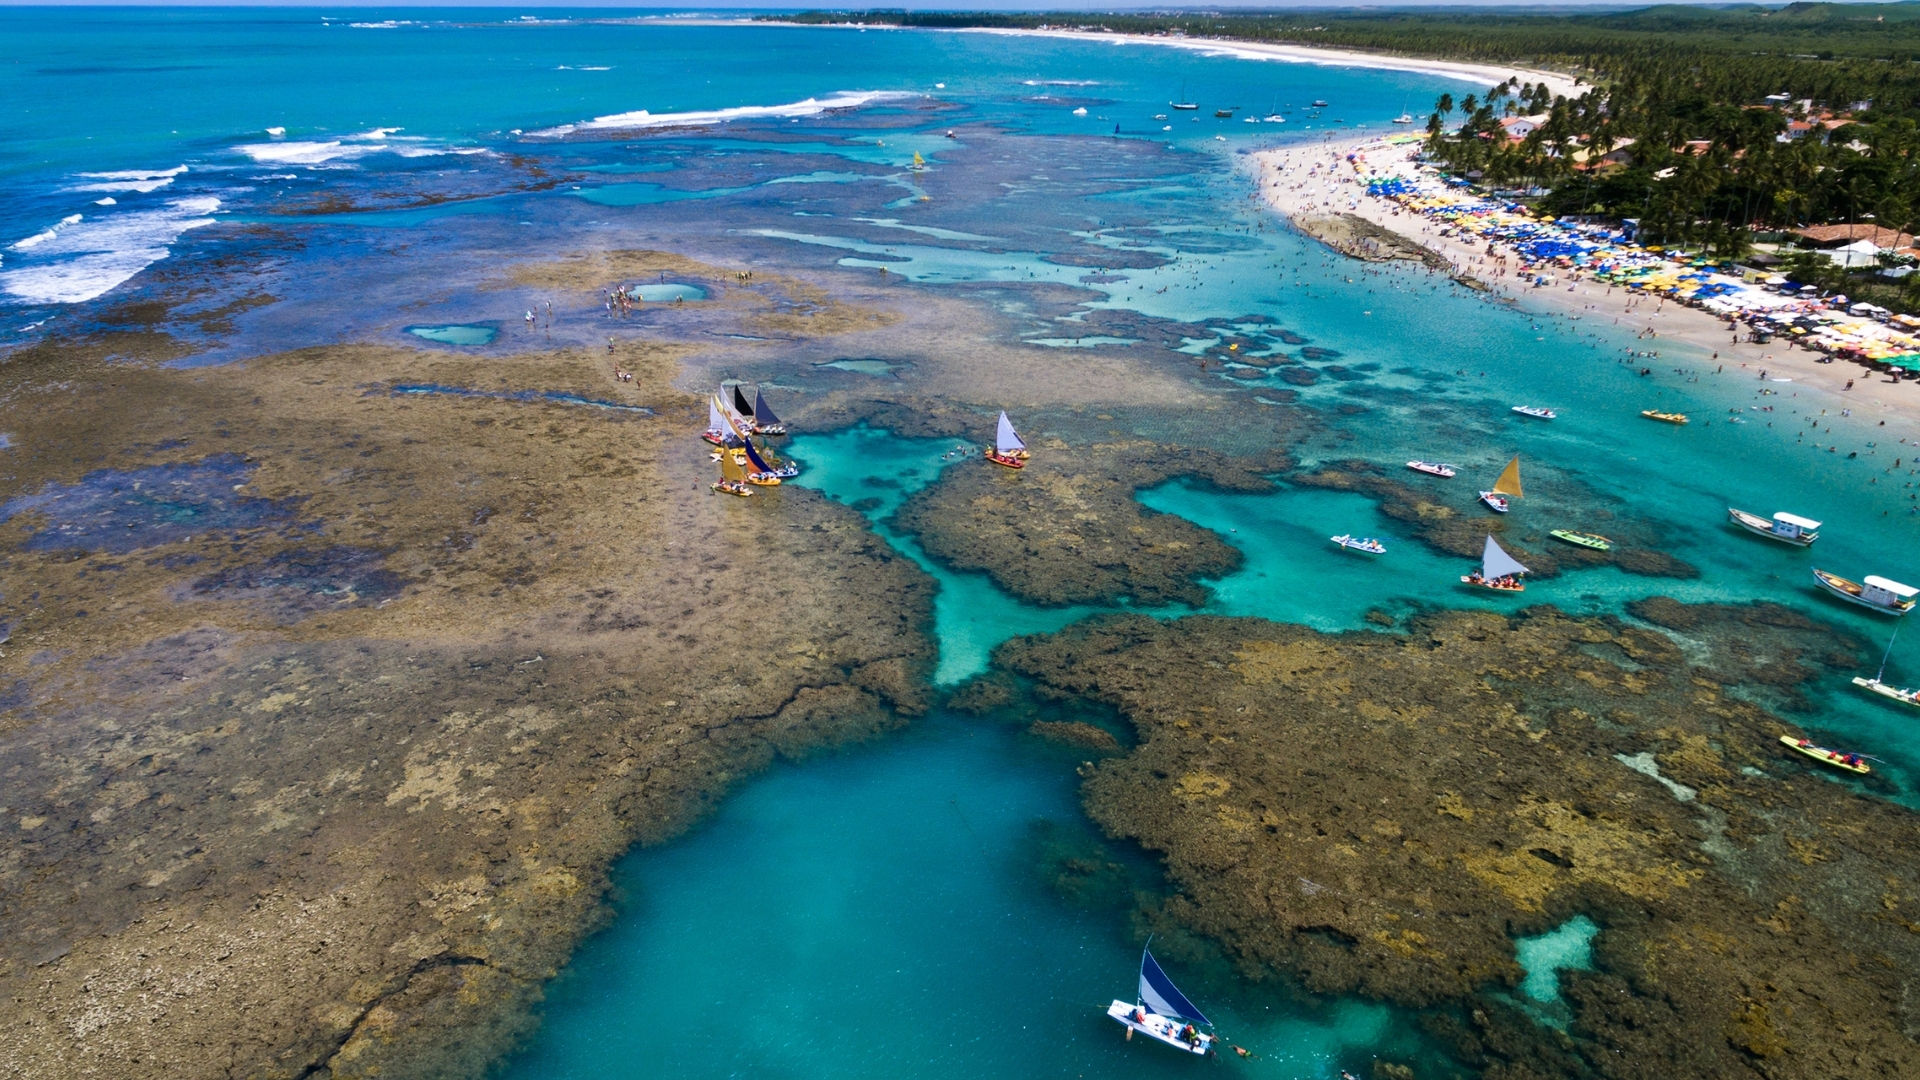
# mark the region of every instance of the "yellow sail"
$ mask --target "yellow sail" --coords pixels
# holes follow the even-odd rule
[[[925,162],[920,153],[915,151],[913,155],[913,165],[915,169],[924,168]]]
[[[1515,498],[1523,497],[1519,466],[1519,456],[1515,456],[1501,473],[1492,490],[1495,493]]]
[[[722,449],[720,462],[722,479],[733,481],[744,481],[746,477],[732,450]]]

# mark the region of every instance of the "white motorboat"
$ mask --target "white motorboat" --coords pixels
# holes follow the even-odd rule
[[[1117,999],[1108,1007],[1107,1014],[1126,1027],[1129,1041],[1135,1031],[1180,1050],[1198,1055],[1212,1055],[1217,1036],[1199,1027],[1211,1028],[1212,1024],[1178,989],[1147,950],[1143,950],[1136,1002],[1131,1004]]]
[[[1915,597],[1920,594],[1920,590],[1886,578],[1868,575],[1858,583],[1814,567],[1813,573],[1818,584],[1839,598],[1863,607],[1898,617],[1909,613],[1916,605]]]
[[[1374,538],[1362,538],[1344,534],[1329,538],[1332,542],[1343,548],[1369,554],[1384,554],[1386,550],[1383,543],[1379,540]]]
[[[1450,464],[1417,460],[1406,462],[1407,468],[1420,472],[1443,478],[1453,478],[1456,474],[1456,467]]]
[[[1808,546],[1818,539],[1821,522],[1785,512],[1776,512],[1771,520],[1744,511],[1729,507],[1728,514],[1732,522],[1758,535],[1803,547]]]
[[[1550,420],[1557,419],[1557,413],[1550,408],[1529,406],[1513,406],[1512,411],[1519,414],[1536,418]]]

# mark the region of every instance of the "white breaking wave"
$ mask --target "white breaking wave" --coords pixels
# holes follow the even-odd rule
[[[1023,80],[1023,85],[1032,86],[1064,86],[1084,87],[1101,85],[1097,80],[1030,80]]]
[[[921,95],[896,91],[841,91],[822,98],[809,98],[802,101],[779,105],[734,107],[726,109],[655,114],[642,110],[599,117],[589,121],[546,129],[532,133],[537,136],[559,136],[581,131],[637,129],[714,124],[743,119],[800,117],[817,115],[832,110],[857,108],[877,101],[913,98]]]
[[[327,141],[308,141],[294,140],[240,145],[234,148],[257,163],[316,166],[334,162],[349,162],[371,155],[384,153],[407,157],[485,153],[484,148],[447,146],[420,139],[391,137],[402,128],[388,127]]]
[[[36,302],[76,303],[97,298],[170,254],[169,245],[185,232],[216,223],[210,215],[220,207],[219,199],[205,196],[171,200],[166,206],[83,219],[79,214],[63,219],[59,225],[14,244],[14,250],[28,250],[36,262],[0,272],[0,289],[19,299]]]
[[[94,179],[94,183],[78,185],[68,190],[79,192],[129,192],[148,193],[171,185],[176,177],[188,171],[188,166],[182,165],[168,170],[124,170],[100,172],[84,172],[77,175],[83,178]]]

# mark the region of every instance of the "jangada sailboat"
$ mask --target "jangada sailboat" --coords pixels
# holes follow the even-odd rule
[[[1023,469],[1031,456],[1025,444],[1018,435],[1004,410],[999,414],[995,444],[994,448],[985,451],[984,456],[989,460],[1011,469]]]
[[[1855,677],[1851,680],[1853,684],[1875,694],[1906,705],[1920,707],[1920,690],[1900,688],[1888,685],[1883,681],[1886,665],[1898,632],[1898,624],[1883,655],[1882,664],[1873,679]]]
[[[765,401],[763,392],[757,388],[753,411],[756,433],[769,436],[787,435],[788,429],[774,413]]]
[[[709,398],[709,417],[707,429],[700,435],[704,440],[718,447],[737,447],[742,441],[723,406],[722,399],[716,394]]]
[[[1196,1024],[1211,1028],[1213,1024],[1178,989],[1147,950],[1143,948],[1136,1003],[1130,1004],[1118,999],[1112,1002],[1106,1013],[1126,1027],[1129,1041],[1136,1031],[1181,1050],[1198,1055],[1212,1055],[1217,1037],[1210,1032],[1201,1032]]]
[[[1496,591],[1511,592],[1524,591],[1524,583],[1520,578],[1530,571],[1497,544],[1492,536],[1488,535],[1484,546],[1482,565],[1479,570],[1461,577],[1461,583]]]
[[[1519,459],[1517,454],[1502,472],[1491,490],[1484,490],[1479,493],[1480,499],[1490,508],[1498,513],[1507,513],[1510,508],[1509,499],[1523,498],[1523,494],[1519,468]]]
[[[791,462],[777,462],[772,459],[770,447],[763,453],[749,438],[742,451],[747,459],[747,472],[745,478],[748,483],[761,486],[772,486],[780,484],[782,480],[799,475],[799,466]]]
[[[742,497],[750,496],[753,492],[743,468],[734,450],[723,450],[719,456],[721,478],[710,485],[714,491]]]

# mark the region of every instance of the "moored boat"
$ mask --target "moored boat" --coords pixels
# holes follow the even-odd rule
[[[1895,616],[1904,616],[1915,607],[1920,590],[1885,578],[1869,575],[1856,582],[1814,567],[1812,571],[1818,584],[1839,598],[1866,608]]]
[[[1492,536],[1488,535],[1485,542],[1481,569],[1459,578],[1463,584],[1503,592],[1524,592],[1523,576],[1530,571],[1497,544]]]
[[[1729,506],[1728,513],[1732,522],[1758,535],[1803,547],[1808,546],[1818,539],[1821,522],[1784,512],[1776,512],[1770,520]]]
[[[737,451],[723,450],[720,455],[721,478],[710,485],[713,490],[723,493],[743,497],[753,495],[752,488],[749,484],[743,467],[736,456]]]
[[[744,479],[747,483],[757,486],[776,486],[782,483],[782,478],[774,469],[759,453],[750,438],[740,453],[747,459]]]
[[[1386,550],[1383,543],[1379,540],[1374,538],[1360,538],[1344,534],[1329,538],[1332,542],[1343,548],[1370,554],[1384,554]]]
[[[1136,1002],[1131,1004],[1116,998],[1107,1009],[1107,1014],[1126,1027],[1129,1041],[1135,1031],[1183,1051],[1202,1056],[1212,1054],[1217,1037],[1209,1031],[1200,1031],[1199,1026],[1212,1027],[1211,1022],[1179,990],[1147,950],[1143,949]]]
[[[1023,469],[1031,456],[1024,442],[1018,435],[1003,409],[999,415],[994,447],[984,451],[983,456],[997,464],[1014,469]]]
[[[1417,460],[1406,462],[1407,468],[1419,472],[1443,478],[1453,478],[1456,474],[1456,467],[1450,464]]]
[[[1492,489],[1479,492],[1480,499],[1491,509],[1498,513],[1507,513],[1510,509],[1509,499],[1523,498],[1523,490],[1520,476],[1519,457],[1516,455],[1503,470]]]
[[[1854,676],[1852,683],[1877,695],[1911,706],[1920,707],[1920,690],[1899,688],[1882,682],[1879,678],[1869,679]]]
[[[754,407],[755,432],[762,435],[772,436],[785,435],[789,432],[784,424],[774,413],[767,404],[762,391],[756,388]]]
[[[1839,751],[1819,746],[1804,738],[1783,735],[1779,737],[1781,743],[1798,752],[1821,763],[1859,775],[1871,773],[1871,768],[1859,754]]]
[[[1610,551],[1612,546],[1610,539],[1600,535],[1569,530],[1552,530],[1550,535],[1567,543],[1599,551]]]
[[[1686,414],[1660,411],[1648,409],[1641,412],[1643,417],[1663,422],[1679,425],[1690,423],[1689,418]]]
[[[1529,406],[1513,406],[1512,411],[1519,414],[1536,418],[1550,420],[1557,419],[1557,413],[1550,408]]]
[[[1396,124],[1411,125],[1414,121],[1413,116],[1409,113],[1404,113],[1390,121]]]
[[[709,398],[709,417],[707,429],[701,433],[701,438],[715,446],[726,447],[738,446],[741,441],[723,407],[717,394]]]

